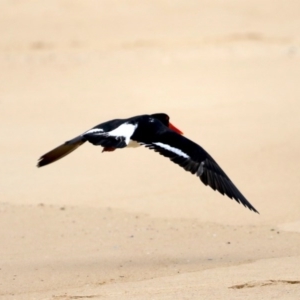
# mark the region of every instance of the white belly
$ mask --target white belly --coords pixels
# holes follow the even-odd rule
[[[127,146],[127,148],[135,148],[140,146],[141,145],[137,142],[132,140],[130,140]]]

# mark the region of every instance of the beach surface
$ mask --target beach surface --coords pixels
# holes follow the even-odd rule
[[[43,299],[60,300],[83,299],[244,299],[300,299],[300,83],[300,2],[263,0],[243,1],[136,1],[76,1],[72,0],[34,1],[23,0],[0,2],[0,141],[0,299]],[[101,148],[85,144],[75,152],[54,164],[38,169],[35,164],[42,154],[98,124],[111,119],[160,112],[168,113],[172,123],[211,154],[260,214],[255,214],[241,205],[203,185],[201,181],[160,155],[145,148],[123,149],[113,152],[101,153]]]

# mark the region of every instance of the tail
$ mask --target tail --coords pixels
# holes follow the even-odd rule
[[[69,141],[68,141],[52,150],[40,157],[39,161],[38,162],[37,167],[41,167],[47,165],[56,161],[62,158],[72,152],[80,146],[86,141],[82,136],[79,136],[75,138]]]

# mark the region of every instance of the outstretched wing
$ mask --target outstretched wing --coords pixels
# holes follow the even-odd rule
[[[47,165],[56,161],[62,158],[75,150],[80,146],[86,141],[82,136],[79,136],[75,138],[69,141],[68,141],[52,150],[41,156],[38,162],[37,167],[41,167]]]
[[[170,160],[179,165],[187,171],[197,175],[205,185],[209,185],[214,190],[219,191],[222,195],[226,195],[230,198],[235,200],[251,210],[258,213],[258,212],[247,200],[237,188],[226,174],[212,157],[200,146],[181,135],[180,135],[166,127],[165,129],[160,131],[151,142],[147,141],[146,143],[139,141],[144,146],[155,151],[164,156],[169,158]]]
[[[47,165],[56,161],[62,158],[72,152],[84,143],[88,141],[95,145],[100,145],[107,149],[123,148],[127,146],[129,142],[130,138],[136,129],[136,124],[126,123],[122,120],[114,120],[112,127],[117,123],[119,126],[109,131],[104,131],[102,127],[109,127],[109,123],[112,123],[112,121],[100,124],[93,128],[87,131],[81,135],[71,140],[66,142],[45,154],[39,159],[37,167],[41,167]]]

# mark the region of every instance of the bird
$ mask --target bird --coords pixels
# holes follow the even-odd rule
[[[41,156],[38,162],[37,167],[45,166],[54,162],[69,154],[87,141],[96,146],[103,146],[103,152],[110,152],[127,147],[134,147],[143,146],[154,151],[167,158],[187,171],[199,177],[203,184],[234,200],[254,212],[259,213],[243,195],[210,154],[199,145],[184,136],[182,131],[173,125],[170,121],[170,117],[165,113],[155,113],[135,116],[125,119],[114,119],[100,124],[90,129]]]

